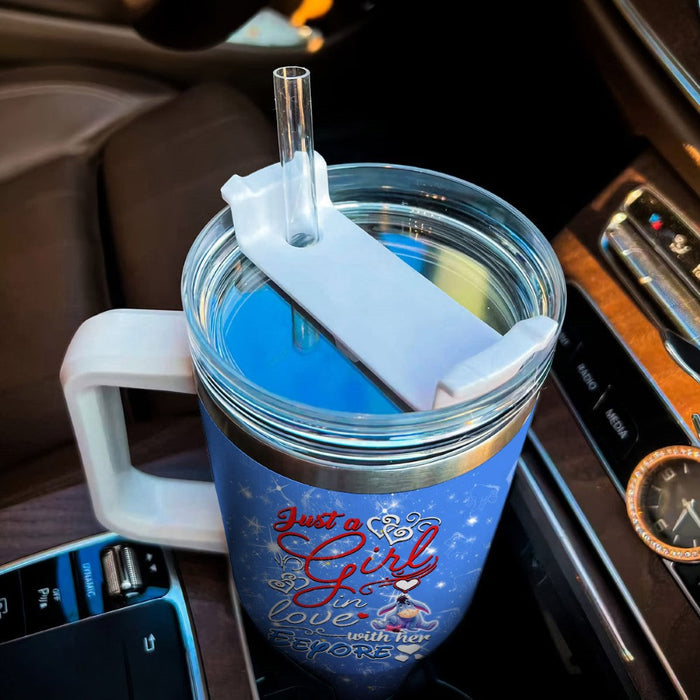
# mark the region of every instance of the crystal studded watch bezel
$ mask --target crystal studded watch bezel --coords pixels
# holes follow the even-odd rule
[[[653,551],[660,556],[671,561],[686,563],[693,563],[700,562],[700,547],[678,547],[658,537],[654,532],[645,513],[642,501],[645,486],[651,475],[670,459],[684,457],[695,460],[700,468],[700,449],[695,447],[680,445],[674,445],[657,450],[647,455],[640,461],[632,472],[627,484],[625,498],[628,517],[635,531],[642,541]]]

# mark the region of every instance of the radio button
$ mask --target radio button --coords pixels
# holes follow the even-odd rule
[[[619,459],[626,457],[638,439],[638,428],[629,411],[619,399],[614,388],[609,387],[601,401],[596,406],[593,412],[592,426],[595,438],[605,447],[610,448],[612,458]]]
[[[607,376],[598,363],[594,361],[579,346],[579,350],[575,355],[571,363],[559,370],[561,375],[563,369],[567,391],[569,391],[577,409],[588,411],[593,408],[603,395],[609,384]]]

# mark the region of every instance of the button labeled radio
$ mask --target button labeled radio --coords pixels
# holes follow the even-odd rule
[[[575,400],[576,406],[585,410],[591,410],[602,397],[609,383],[608,376],[602,369],[599,363],[591,358],[589,353],[585,352],[584,346],[580,344],[569,365],[565,369],[566,385]]]

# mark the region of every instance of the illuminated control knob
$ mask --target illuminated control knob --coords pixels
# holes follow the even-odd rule
[[[143,580],[138,563],[136,553],[133,547],[121,543],[107,547],[101,554],[101,559],[105,583],[109,597],[129,598],[141,593],[144,588]]]

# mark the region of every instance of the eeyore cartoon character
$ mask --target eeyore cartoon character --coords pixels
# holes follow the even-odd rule
[[[376,619],[371,622],[371,626],[376,630],[395,632],[406,630],[419,630],[432,631],[438,624],[437,620],[426,622],[422,613],[430,614],[429,608],[419,601],[412,601],[406,594],[400,594],[394,602],[380,609],[377,614],[382,619]]]

